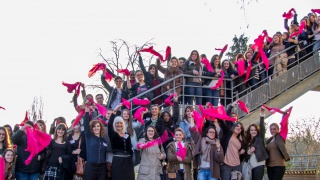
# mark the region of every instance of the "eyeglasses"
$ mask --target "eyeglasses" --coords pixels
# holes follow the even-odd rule
[[[144,74],[136,74],[136,76],[140,76]]]

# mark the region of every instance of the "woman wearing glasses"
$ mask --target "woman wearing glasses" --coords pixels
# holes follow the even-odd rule
[[[133,95],[136,96],[146,91],[151,88],[151,86],[145,82],[144,75],[143,71],[141,70],[137,70],[135,74],[136,78],[139,81],[132,86],[130,82],[128,81],[127,80],[127,85],[128,89],[136,93]],[[138,97],[142,99],[144,98],[148,98],[147,99],[151,100],[154,96],[152,92],[150,92]]]
[[[141,151],[141,160],[139,168],[138,176],[137,180],[160,180],[160,174],[163,174],[161,160],[164,160],[166,157],[163,146],[161,145],[156,144],[156,145],[150,147],[144,148],[144,146],[146,143],[158,138],[158,135],[155,128],[152,126],[148,126],[146,132],[145,137],[139,140],[140,143],[137,145],[137,149]]]
[[[192,138],[195,143],[194,158],[194,163],[195,167],[199,168],[201,170],[199,170],[197,179],[200,180],[209,179],[213,180],[217,180],[220,176],[220,163],[222,163],[224,159],[224,154],[218,138],[218,134],[215,127],[214,126],[210,126],[204,130],[201,135],[196,126],[192,126],[191,128],[190,126],[190,131]]]

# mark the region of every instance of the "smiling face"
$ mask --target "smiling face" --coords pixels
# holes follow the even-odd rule
[[[182,67],[184,66],[184,60],[179,60],[179,66]]]
[[[65,131],[63,128],[58,128],[56,134],[57,132],[57,137],[63,137],[66,132]]]
[[[211,139],[215,139],[215,134],[216,132],[214,128],[210,128],[206,134],[208,138],[209,137]]]
[[[100,136],[101,128],[101,127],[99,123],[95,123],[92,128],[93,134],[96,136]]]
[[[101,105],[103,105],[103,103],[104,99],[102,95],[97,95],[96,98],[96,102]]]
[[[220,57],[218,56],[217,55],[214,61],[214,64],[217,65],[220,63]]]
[[[144,80],[144,76],[142,72],[143,71],[137,71],[136,73],[136,77],[139,82],[143,81]]]
[[[153,67],[149,70],[150,74],[155,75],[156,70],[155,67]]]
[[[275,35],[274,37],[273,35],[273,40],[275,43],[279,43],[280,41],[280,40],[279,36]]]
[[[10,163],[13,162],[14,158],[14,154],[13,151],[9,150],[5,152],[7,153],[4,154],[4,158],[6,162]]]
[[[194,50],[191,54],[191,59],[192,61],[196,61],[198,57],[198,53],[195,51]]]
[[[238,123],[235,128],[234,127],[233,133],[237,134],[237,135],[241,133],[241,125]]]
[[[192,111],[188,108],[187,110],[186,108],[185,115],[186,117],[191,118]]]
[[[184,136],[184,134],[180,131],[176,131],[175,134],[175,138],[177,142],[181,142],[183,140]]]
[[[279,130],[278,127],[274,126],[276,125],[271,125],[270,128],[270,134],[273,136],[277,134],[278,132],[279,134]]]
[[[154,128],[150,127],[147,129],[147,136],[149,140],[152,140],[155,134],[155,132]]]
[[[158,116],[159,114],[159,107],[155,105],[156,106],[152,106],[151,109],[151,115],[154,116]]]
[[[250,134],[252,138],[256,137],[257,135],[257,130],[255,126],[251,126],[250,129]]]
[[[4,130],[2,129],[0,129],[0,142],[4,142],[6,135]]]
[[[178,65],[178,60],[176,59],[171,59],[170,64],[171,62],[171,67],[177,67]]]
[[[119,132],[122,132],[124,127],[124,125],[122,121],[118,121],[115,125],[116,126],[116,130]]]
[[[129,120],[130,115],[129,112],[130,111],[123,111],[122,116],[123,120]]]
[[[169,122],[170,121],[170,117],[168,113],[165,113],[163,116],[163,118],[165,122]]]
[[[223,63],[223,67],[226,69],[228,69],[230,65],[229,61],[224,61]]]

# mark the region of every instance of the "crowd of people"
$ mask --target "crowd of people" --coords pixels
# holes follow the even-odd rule
[[[83,103],[79,105],[76,92],[73,99],[75,110],[82,115],[81,121],[73,120],[69,127],[64,117],[59,117],[54,120],[47,133],[46,123],[42,120],[34,122],[28,120],[12,129],[10,125],[0,126],[0,155],[3,163],[0,175],[5,177],[0,179],[34,180],[41,179],[68,179],[103,180],[110,179],[119,180],[148,179],[152,180],[161,179],[183,179],[187,180],[196,179],[220,179],[225,180],[241,178],[242,166],[243,162],[249,163],[252,168],[252,179],[263,180],[265,165],[270,180],[282,179],[285,172],[285,161],[290,160],[285,144],[288,131],[288,116],[292,109],[278,112],[284,115],[279,128],[279,124],[273,124],[269,126],[271,137],[264,143],[266,130],[264,119],[266,107],[261,107],[260,114],[260,124],[250,124],[246,130],[232,109],[236,102],[232,101],[231,91],[225,90],[232,87],[228,80],[219,85],[220,89],[209,89],[218,83],[218,79],[222,76],[226,79],[232,79],[237,84],[243,84],[236,87],[240,95],[249,88],[254,89],[268,80],[280,75],[295,65],[299,59],[295,46],[305,50],[305,57],[319,50],[320,44],[320,18],[315,13],[311,13],[301,19],[300,23],[305,22],[307,27],[296,36],[289,36],[300,30],[296,12],[294,18],[289,27],[285,19],[286,32],[275,34],[270,42],[266,41],[263,48],[268,57],[276,57],[269,59],[270,66],[267,72],[261,58],[258,48],[250,45],[244,54],[238,54],[235,61],[244,61],[246,70],[252,64],[248,83],[243,83],[244,79],[238,67],[228,60],[221,61],[223,53],[213,55],[210,61],[213,71],[201,63],[201,58],[206,56],[193,49],[188,59],[172,57],[168,63],[167,67],[163,67],[160,59],[146,69],[140,54],[139,59],[140,70],[131,71],[125,82],[122,77],[113,75],[114,87],[105,80],[105,71],[112,72],[105,68],[101,76],[101,82],[109,94],[106,104],[103,94],[94,95],[85,93],[85,85],[81,83]],[[205,116],[200,128],[195,118],[197,111],[194,105],[203,105],[207,109],[231,104],[227,112],[234,121]],[[152,101],[141,114],[143,122],[137,120],[133,115],[135,106],[130,110],[122,102],[139,95],[139,99],[146,99]],[[30,146],[31,136],[35,141],[48,143],[47,147],[32,151]],[[181,74],[192,75],[185,78],[180,77],[152,91],[147,90]],[[84,174],[77,173],[77,165],[79,158],[85,163]],[[172,106],[164,104],[164,100],[174,93]],[[185,102],[184,112],[180,112],[179,104]],[[102,114],[98,106],[104,106],[107,110]],[[139,165],[137,177],[134,172],[135,165]],[[36,138],[52,136],[49,140]],[[182,94],[186,94],[186,99],[182,99]],[[203,75],[209,78],[202,79]]]

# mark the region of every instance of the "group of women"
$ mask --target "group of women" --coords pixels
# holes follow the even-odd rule
[[[135,179],[134,166],[140,163],[137,179],[220,179],[224,180],[237,179],[242,169],[242,162],[248,162],[252,167],[252,179],[263,179],[265,166],[267,166],[267,173],[270,180],[282,179],[285,172],[285,162],[290,159],[285,146],[288,122],[281,122],[281,130],[278,124],[270,124],[271,137],[264,143],[265,136],[264,107],[261,108],[260,125],[250,124],[245,132],[242,122],[228,122],[220,119],[210,118],[204,120],[204,125],[202,129],[197,126],[194,119],[193,100],[197,104],[202,104],[217,106],[221,96],[220,104],[227,105],[232,102],[231,90],[232,86],[228,80],[216,90],[209,89],[217,84],[218,80],[223,74],[225,78],[233,79],[238,78],[235,82],[242,82],[244,78],[238,77],[239,73],[229,60],[225,60],[220,63],[223,53],[213,55],[210,61],[213,71],[209,71],[208,67],[203,65],[198,51],[193,50],[188,59],[172,57],[168,63],[167,67],[163,67],[158,59],[155,65],[150,65],[147,72],[140,55],[139,62],[141,69],[131,73],[121,90],[122,78],[115,77],[116,88],[111,88],[105,81],[103,84],[113,96],[107,106],[108,110],[106,114],[99,114],[92,95],[86,95],[84,105],[77,106],[75,100],[76,109],[79,113],[83,112],[82,121],[68,128],[65,119],[60,117],[55,120],[50,129],[52,139],[46,148],[40,150],[34,155],[29,163],[25,163],[31,152],[25,150],[28,146],[28,133],[38,131],[47,134],[46,123],[42,119],[36,122],[28,121],[13,130],[9,125],[0,128],[0,157],[5,179],[26,179],[30,180],[43,179],[102,179]],[[289,32],[274,35],[271,43],[264,46],[270,57],[279,52],[302,41],[319,41],[320,18],[311,13],[308,17],[301,19],[307,23],[307,30],[295,37],[289,38],[290,34],[297,31],[297,22],[290,25]],[[296,57],[294,52],[288,51],[278,57],[287,58],[288,62],[276,67],[276,73],[270,68],[268,74],[257,55],[259,49],[249,46],[247,52],[238,55],[236,61],[245,60],[245,67],[250,63],[255,65],[250,74],[249,84],[253,90],[267,79],[267,74],[277,76],[296,63]],[[141,114],[143,123],[133,118],[132,111],[127,109],[120,101],[121,97],[132,97],[137,96],[151,100],[151,106]],[[172,111],[165,110],[161,112],[162,104],[172,93],[176,94]],[[147,90],[183,73],[189,75],[184,79],[180,77],[151,92]],[[85,162],[84,175],[76,173],[78,160]],[[182,118],[179,117],[179,102],[187,102]],[[99,94],[95,98],[98,104],[103,104],[103,95]],[[237,86],[239,97],[245,91],[247,87]],[[313,45],[314,51],[319,49],[319,42]],[[270,65],[277,64],[278,59],[270,60]],[[200,76],[211,77],[203,81]],[[164,78],[159,77],[159,72],[164,73]],[[283,116],[287,115],[288,111],[283,111]],[[182,94],[186,94],[186,99],[182,98]],[[182,84],[187,85],[183,89]],[[203,95],[210,98],[202,98]]]
[[[36,155],[30,164],[26,166],[25,161],[29,154],[25,151],[27,144],[26,127],[33,128],[45,132],[45,125],[40,121],[34,124],[30,120],[10,137],[10,128],[0,127],[0,146],[5,164],[5,171],[6,179],[70,179],[74,178],[76,160],[82,150],[87,153],[83,156],[85,163],[84,179],[108,179],[108,172],[113,179],[135,179],[133,159],[133,145],[141,154],[141,159],[137,179],[194,179],[230,179],[242,170],[242,162],[248,162],[252,167],[252,179],[263,179],[265,166],[267,166],[268,179],[282,179],[285,172],[285,162],[290,159],[285,146],[288,122],[281,122],[281,130],[277,124],[270,124],[271,137],[264,144],[265,130],[264,113],[265,109],[261,106],[260,125],[253,124],[249,125],[246,131],[240,122],[232,123],[217,119],[204,119],[204,126],[201,131],[195,124],[193,107],[189,106],[185,109],[184,118],[180,121],[179,128],[176,124],[179,120],[179,111],[177,107],[178,98],[174,97],[175,102],[173,114],[167,111],[160,113],[159,105],[153,105],[150,112],[143,112],[145,125],[142,130],[128,122],[133,121],[130,110],[124,109],[119,113],[122,106],[121,102],[114,110],[109,119],[107,127],[101,120],[92,119],[90,106],[80,106],[85,112],[83,119],[83,133],[79,124],[73,127],[73,132],[68,134],[68,129],[65,123],[57,124],[53,137],[48,147]],[[107,161],[107,152],[108,146],[105,138],[106,132],[110,140],[113,154],[112,167],[108,170]],[[141,134],[138,142],[132,141],[132,134]],[[39,169],[41,162],[46,164],[43,173]],[[157,141],[165,135],[169,136],[164,141]],[[80,146],[82,138],[85,142],[85,147]],[[134,133],[128,131],[129,123]],[[12,143],[17,147],[14,151]],[[283,115],[288,113],[284,110]]]

